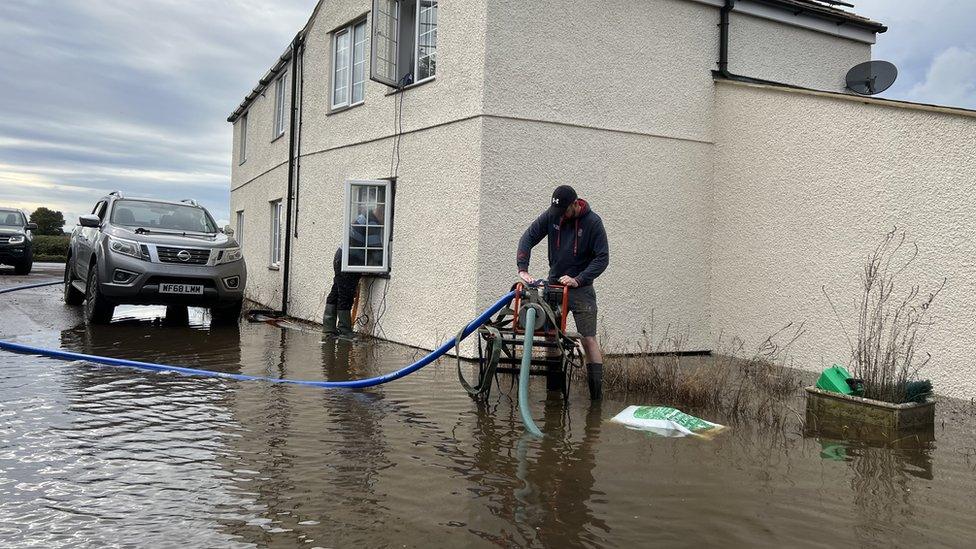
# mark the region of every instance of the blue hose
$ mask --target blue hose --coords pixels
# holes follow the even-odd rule
[[[390,373],[370,378],[346,381],[322,381],[300,380],[218,372],[177,366],[136,361],[44,348],[0,340],[0,349],[12,352],[38,355],[63,360],[92,362],[104,365],[162,372],[174,372],[191,376],[212,377],[242,381],[259,381],[324,388],[365,388],[384,384],[404,377],[428,365],[453,348],[458,340],[468,336],[483,324],[489,320],[491,316],[506,306],[514,296],[514,291],[506,294],[467,325],[462,333],[462,337],[457,340],[453,338],[445,342],[438,348],[410,365]],[[56,281],[0,289],[0,294],[63,283]]]

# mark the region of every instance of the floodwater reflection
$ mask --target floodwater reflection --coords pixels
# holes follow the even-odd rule
[[[566,404],[558,397],[546,398],[544,383],[531,383],[531,411],[547,436],[540,440],[524,438],[513,389],[504,377],[487,402],[474,402],[459,388],[452,364],[435,364],[395,383],[366,390],[336,390],[161,374],[0,353],[0,545],[83,546],[439,546],[574,547],[630,546],[967,545],[976,531],[970,519],[976,488],[973,409],[966,403],[942,402],[934,441],[888,449],[804,435],[798,424],[775,428],[734,422],[708,411],[689,411],[731,427],[714,440],[653,438],[606,421],[629,404],[670,404],[608,395],[604,402],[592,405],[580,385]],[[113,325],[88,327],[69,314],[60,330],[26,336],[32,341],[77,351],[230,372],[304,379],[353,379],[390,371],[416,359],[418,351],[378,341],[325,340],[315,329],[285,330],[264,324],[211,328],[204,313],[122,308]],[[38,306],[57,311],[57,299],[37,291]]]

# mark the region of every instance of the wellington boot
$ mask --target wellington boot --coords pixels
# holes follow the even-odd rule
[[[591,363],[587,365],[587,381],[591,400],[602,400],[602,389],[603,365],[599,363]]]
[[[356,337],[353,328],[350,310],[339,310],[337,313],[337,337],[346,338],[350,339]]]
[[[323,317],[323,331],[325,335],[332,336],[337,335],[337,310],[335,305],[327,303]]]

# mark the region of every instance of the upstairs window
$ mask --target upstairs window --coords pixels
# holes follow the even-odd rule
[[[436,57],[438,0],[373,0],[373,18],[370,78],[392,87],[397,87],[433,78],[436,73]]]
[[[365,56],[366,40],[366,22],[364,20],[334,32],[333,46],[332,108],[340,108],[358,104],[364,102],[366,60]]]
[[[344,231],[342,250],[342,268],[343,272],[384,273],[389,272],[390,258],[390,244],[392,217],[392,182],[388,180],[352,180],[346,182],[345,197]]]
[[[285,74],[276,80],[275,89],[275,106],[274,117],[273,140],[284,134],[287,124],[286,92],[287,74]]]
[[[239,134],[239,164],[243,164],[246,160],[247,133],[248,117],[247,112],[239,118],[240,133]]]

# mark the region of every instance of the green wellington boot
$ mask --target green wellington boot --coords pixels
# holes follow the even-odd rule
[[[343,338],[354,338],[355,334],[353,328],[350,310],[339,310],[337,313],[338,317],[337,326],[337,336]]]
[[[323,317],[323,330],[324,334],[331,336],[337,335],[337,312],[336,305],[331,304],[327,304],[325,310]]]

